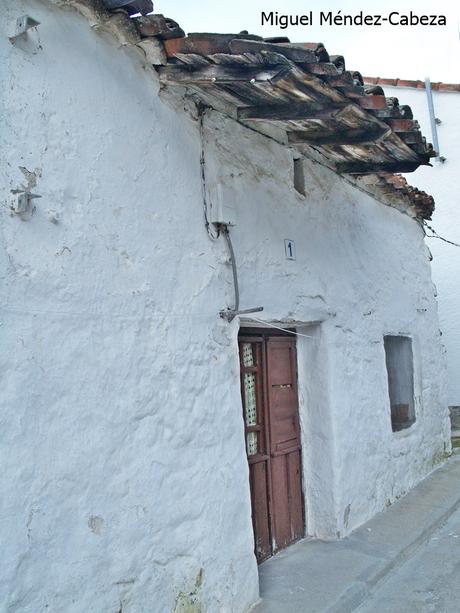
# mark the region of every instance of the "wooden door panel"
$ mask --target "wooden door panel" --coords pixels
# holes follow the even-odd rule
[[[263,333],[259,335],[240,335],[241,387],[245,425],[246,447],[249,465],[252,512],[256,556],[259,563],[304,535],[303,504],[301,481],[301,453],[298,408],[296,354],[295,339],[284,336],[273,336]]]
[[[302,497],[300,467],[300,450],[274,457],[271,463],[272,478],[274,483],[273,490],[274,536],[274,552],[284,548],[289,544],[303,537],[304,533],[303,510],[301,502]]]
[[[300,449],[287,455],[289,487],[290,493],[289,497],[291,502],[290,509],[291,541],[295,541],[304,536],[304,529],[303,506],[297,502],[302,500],[301,475],[301,453]]]
[[[273,539],[279,549],[302,537],[304,532],[300,461],[300,431],[298,413],[297,377],[295,345],[295,339],[271,338],[267,341],[267,378],[270,432],[270,446],[273,506],[274,512],[274,530]]]
[[[284,548],[291,542],[290,515],[286,455],[281,455],[271,458],[271,469],[273,488],[273,501],[274,531],[273,540],[274,552]]]
[[[291,354],[292,348],[288,342],[282,341],[269,341],[270,349],[270,382],[271,386],[275,386],[292,385],[293,381],[293,375],[291,365]]]
[[[271,452],[274,453],[296,447],[299,445],[298,429],[297,424],[297,415],[289,408],[279,407],[278,409],[271,412]]]
[[[269,522],[267,466],[267,462],[258,462],[250,465],[250,480],[252,508],[252,517],[254,533],[256,559],[259,563],[271,556],[271,543],[269,526]]]
[[[270,488],[268,444],[265,403],[264,398],[264,349],[262,339],[251,337],[241,338],[239,346],[240,352],[241,380],[241,388],[245,426],[245,433],[246,451],[249,465],[252,517],[255,552],[258,564],[272,555],[271,532],[271,516],[269,506],[269,494]]]

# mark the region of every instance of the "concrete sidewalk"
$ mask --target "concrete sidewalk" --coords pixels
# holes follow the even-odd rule
[[[260,568],[260,587],[262,602],[252,610],[257,613],[345,613],[353,611],[364,602],[376,585],[411,557],[417,550],[460,506],[460,455],[453,455],[444,465],[429,476],[403,498],[341,541],[326,542],[315,540],[303,540],[264,563]]]

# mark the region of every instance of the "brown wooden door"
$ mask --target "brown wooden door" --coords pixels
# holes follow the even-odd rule
[[[301,483],[301,453],[298,405],[295,338],[290,337],[241,333],[240,341],[241,385],[245,425],[246,447],[250,471],[250,483],[256,558],[261,562],[277,551],[304,536],[303,503]]]

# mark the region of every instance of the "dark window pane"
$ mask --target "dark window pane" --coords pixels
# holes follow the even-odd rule
[[[415,421],[414,397],[413,364],[412,343],[410,338],[401,336],[384,336],[384,342],[389,393],[391,412],[392,431],[398,431],[411,426]]]

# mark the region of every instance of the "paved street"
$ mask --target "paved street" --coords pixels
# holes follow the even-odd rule
[[[460,510],[457,510],[445,524],[431,536],[429,541],[420,547],[414,556],[389,576],[385,582],[376,589],[359,609],[359,613],[458,613],[460,609]]]
[[[453,457],[404,497],[343,540],[328,542],[316,540],[303,540],[270,559],[260,566],[260,588],[262,600],[254,610],[258,613],[350,613],[355,610],[361,613],[460,613],[460,455]]]

